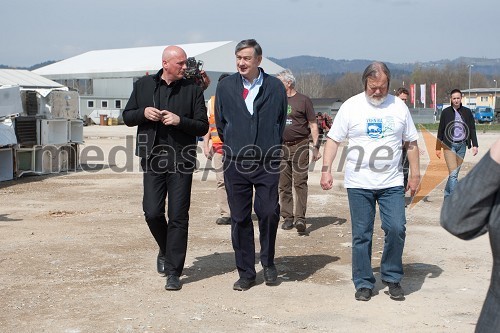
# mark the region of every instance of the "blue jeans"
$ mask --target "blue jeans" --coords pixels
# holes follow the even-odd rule
[[[465,142],[460,143],[452,143],[450,149],[444,149],[444,157],[448,168],[449,174],[448,180],[444,192],[444,198],[447,198],[452,193],[458,182],[458,176],[466,151],[467,146]]]
[[[385,233],[384,246],[380,269],[382,281],[391,282],[400,282],[403,276],[402,256],[405,240],[406,222],[405,211],[404,190],[403,185],[384,189],[375,190],[352,188],[347,189],[352,225],[352,272],[353,280],[356,290],[360,288],[374,289],[375,279],[371,265],[372,241],[376,208],[376,204],[378,201],[381,222],[381,226]]]

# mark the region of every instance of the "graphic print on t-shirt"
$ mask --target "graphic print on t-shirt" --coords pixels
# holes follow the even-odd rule
[[[369,137],[375,139],[380,139],[386,137],[390,133],[394,133],[394,117],[387,117],[383,118],[366,118],[366,132]]]

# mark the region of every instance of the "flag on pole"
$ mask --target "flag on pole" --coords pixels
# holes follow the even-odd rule
[[[432,85],[431,83],[431,108],[432,108],[436,109],[436,105],[437,87],[437,83],[433,83]]]
[[[414,109],[415,107],[415,100],[416,102],[415,94],[416,96],[415,91],[415,84],[410,84],[410,103],[413,104]]]
[[[426,107],[426,84],[421,84],[420,87],[421,92],[420,93],[420,99],[422,103],[424,108]]]

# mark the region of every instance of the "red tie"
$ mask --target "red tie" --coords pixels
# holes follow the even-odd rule
[[[244,88],[242,95],[242,96],[245,100],[247,96],[249,91],[247,88]]]

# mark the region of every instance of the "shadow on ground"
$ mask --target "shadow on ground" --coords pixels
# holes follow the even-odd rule
[[[336,256],[332,256],[321,254],[315,255],[287,256],[276,258],[275,261],[280,276],[283,281],[302,281],[307,279],[312,276],[316,272],[329,264],[339,260],[340,258]]]
[[[275,263],[280,277],[278,282],[295,281],[300,281],[305,280],[312,276],[316,272],[331,263],[339,260],[339,257],[326,255],[304,255],[302,256],[287,256],[276,258]],[[223,253],[214,253],[206,256],[196,257],[192,265],[183,270],[182,282],[186,284],[210,278],[218,275],[222,275],[236,270],[234,255],[233,251]],[[257,252],[256,257],[257,285],[263,282],[262,271]]]
[[[5,222],[18,221],[22,221],[22,219],[16,219],[7,217],[11,214],[0,214],[0,222]]]
[[[339,226],[342,225],[347,222],[347,219],[333,216],[325,216],[321,217],[308,217],[307,220],[307,227],[305,232],[300,234],[306,236],[307,236],[311,233],[318,230],[318,229],[331,225],[335,225]]]
[[[436,278],[440,276],[443,271],[440,267],[435,265],[422,263],[410,263],[403,265],[404,275],[401,285],[405,291],[405,295],[409,295],[417,291],[419,291],[427,278]],[[377,281],[374,289],[375,293],[387,287],[381,282],[380,273],[380,267],[374,268],[374,270]]]

